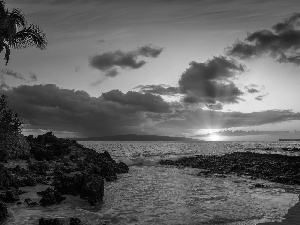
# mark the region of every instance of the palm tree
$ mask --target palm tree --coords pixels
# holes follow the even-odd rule
[[[19,9],[13,9],[12,11],[8,11],[5,7],[5,2],[2,0],[0,0],[0,54],[5,48],[5,54],[6,66],[8,62],[10,55],[10,48],[17,48],[15,49],[25,48],[30,46],[34,46],[40,49],[45,49],[47,42],[45,35],[40,27],[34,24],[27,26],[27,22],[25,17]]]

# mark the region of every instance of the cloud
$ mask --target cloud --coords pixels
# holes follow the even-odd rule
[[[30,81],[36,82],[37,80],[37,75],[35,73],[31,72],[29,72],[30,77]]]
[[[80,72],[80,66],[76,66],[75,69],[76,74],[77,73]]]
[[[15,72],[10,69],[4,68],[2,68],[0,72],[5,75],[13,77],[17,79],[26,80],[24,77],[25,76],[20,73],[16,72]]]
[[[258,89],[258,85],[254,84],[250,84],[252,85],[245,86],[245,88],[247,92],[252,94],[253,93],[257,93],[261,91],[259,90]],[[262,86],[261,90],[263,88]]]
[[[257,96],[255,99],[259,101],[262,101],[265,97],[269,95],[269,93],[266,94]]]
[[[163,48],[158,48],[152,47],[149,45],[144,46],[139,48],[138,47],[137,54],[145,57],[150,57],[155,58],[159,56],[163,50]]]
[[[298,65],[300,64],[300,30],[295,29],[300,25],[300,14],[298,13],[287,19],[283,22],[277,24],[272,27],[273,31],[267,30],[260,30],[253,33],[249,33],[247,37],[244,41],[237,41],[233,46],[226,49],[226,53],[231,56],[236,57],[243,60],[249,60],[266,55],[268,55],[274,58],[281,63],[292,63]]]
[[[149,45],[145,46],[141,47],[134,51],[124,52],[120,50],[112,52],[108,52],[90,57],[89,62],[90,66],[103,72],[105,72],[105,77],[114,77],[118,75],[117,68],[126,69],[138,69],[145,65],[146,61],[137,59],[141,56],[155,58],[159,56],[163,49],[157,47],[153,47]]]
[[[114,90],[104,93],[102,93],[103,98],[107,101],[110,101],[118,103],[124,105],[132,105],[138,107],[139,110],[144,111],[160,113],[168,113],[172,112],[168,103],[164,102],[164,100],[159,96],[154,95],[149,93],[142,94],[137,92],[130,91],[125,94],[118,90]]]
[[[244,67],[232,60],[230,60],[223,56],[219,56],[207,61],[204,63],[191,62],[189,67],[181,76],[179,81],[178,81],[180,92],[185,95],[184,101],[188,103],[204,103],[208,105],[216,104],[221,105],[219,104],[237,103],[243,93],[237,86],[233,83],[232,78],[234,78],[240,73],[244,72]]]
[[[256,112],[247,113],[237,112],[226,112],[198,109],[196,110],[176,110],[177,117],[166,120],[155,125],[156,126],[162,129],[164,128],[167,129],[180,131],[185,132],[197,131],[200,129],[222,129],[240,127],[245,127],[276,123],[295,120],[300,120],[300,113],[295,113],[289,110],[271,110]]]
[[[140,85],[134,88],[135,89],[139,89],[140,92],[147,93],[162,95],[171,95],[169,96],[175,95],[180,93],[178,87],[173,87],[168,85],[160,84],[158,85]]]
[[[78,91],[60,88],[53,84],[48,84],[44,85],[32,85],[34,86],[23,85],[9,89],[5,92],[9,98],[9,103],[24,120],[27,125],[25,129],[38,129],[73,132],[77,132],[85,136],[100,136],[133,133],[142,133],[148,127],[152,127],[152,121],[146,117],[146,113],[157,114],[171,113],[171,107],[160,97],[148,93],[144,94],[136,92],[131,92],[123,93],[118,90],[107,92],[98,97],[91,97],[86,91]]]

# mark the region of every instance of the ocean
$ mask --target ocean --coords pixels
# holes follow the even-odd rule
[[[300,142],[108,142],[92,142],[84,141],[79,143],[100,152],[107,150],[115,160],[124,162],[130,166],[129,173],[118,175],[119,180],[105,184],[105,195],[103,204],[93,207],[76,197],[68,196],[67,200],[58,205],[45,208],[39,207],[30,208],[26,207],[13,207],[10,212],[14,214],[14,219],[9,221],[6,225],[23,224],[37,224],[37,219],[41,217],[58,217],[63,218],[73,216],[78,217],[87,225],[113,224],[160,225],[190,225],[213,224],[236,225],[253,225],[270,221],[281,221],[289,209],[298,202],[298,196],[300,192],[300,186],[283,185],[266,181],[252,180],[247,177],[240,177],[230,176],[225,178],[219,177],[203,177],[197,176],[199,169],[187,168],[176,168],[169,166],[163,166],[158,164],[159,159],[174,159],[186,156],[214,154],[223,154],[238,151],[248,151],[296,155],[300,155],[300,153],[283,151],[282,148],[300,147]],[[253,188],[254,183],[262,182],[270,186],[267,188]]]

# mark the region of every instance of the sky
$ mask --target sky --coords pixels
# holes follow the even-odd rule
[[[33,23],[43,28],[49,43],[44,51],[33,47],[13,50],[7,67],[4,59],[0,61],[0,92],[8,95],[10,106],[23,118],[24,124],[23,133],[36,135],[51,131],[59,137],[89,137],[128,134],[146,134],[190,137],[202,140],[235,141],[275,141],[281,138],[300,138],[300,75],[300,2],[295,0],[111,0],[6,0],[6,7],[10,10],[17,7],[24,13],[29,23]]]

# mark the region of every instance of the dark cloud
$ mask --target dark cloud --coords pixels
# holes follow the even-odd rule
[[[171,95],[179,94],[179,88],[177,87],[173,87],[168,85],[160,84],[158,85],[140,85],[134,88],[135,89],[139,89],[141,93],[142,92],[145,93],[149,93],[161,95],[168,95],[173,96]]]
[[[76,74],[77,73],[80,72],[80,66],[76,66],[75,69]]]
[[[110,91],[98,97],[92,97],[84,91],[78,91],[60,88],[52,84],[46,85],[38,85],[30,86],[24,85],[12,88],[6,91],[9,98],[9,103],[25,121],[27,129],[38,129],[73,132],[78,132],[87,136],[97,136],[132,133],[143,133],[143,130],[151,120],[147,119],[146,113],[158,114],[171,113],[171,107],[160,97],[149,94],[145,94],[134,92],[129,92],[125,94],[117,90]]]
[[[107,42],[105,40],[101,39],[97,42],[100,43],[102,43]]]
[[[150,57],[155,58],[159,56],[163,50],[163,48],[153,47],[149,46],[151,45],[147,45],[139,48],[138,47],[137,54],[145,57]]]
[[[257,96],[255,99],[259,101],[262,101],[265,97],[269,95],[269,93],[266,94]]]
[[[10,69],[4,68],[2,68],[0,72],[5,75],[13,77],[18,79],[25,80],[27,80],[23,77],[25,76],[20,73],[16,72],[15,72]]]
[[[226,131],[212,132],[214,133],[212,134],[217,134],[221,136],[240,136],[257,135],[285,135],[294,134],[288,131],[257,131],[259,130],[253,131],[255,130],[249,131],[237,130],[233,131],[229,130],[224,130]],[[212,133],[207,133],[209,134],[197,135],[192,136],[194,137],[209,137]]]
[[[231,79],[235,77],[237,74],[241,73],[245,70],[242,65],[237,63],[222,56],[212,58],[204,63],[191,62],[189,68],[182,74],[180,79],[178,83],[179,85],[180,92],[185,95],[184,101],[188,103],[204,103],[210,105],[216,104],[237,103],[243,93],[233,82]]]
[[[247,37],[244,42],[238,41],[231,47],[229,47],[226,51],[227,54],[245,60],[249,59],[253,59],[264,55],[268,55],[274,58],[279,62],[298,64],[300,64],[300,30],[295,29],[300,25],[300,14],[298,13],[292,16],[283,22],[275,25],[271,28],[275,31],[265,30],[260,30],[253,33],[249,33]]]
[[[30,80],[31,81],[36,82],[37,80],[37,75],[35,73],[31,72],[29,72]]]
[[[245,86],[245,88],[247,92],[252,94],[253,93],[257,93],[261,91],[259,90],[258,89],[259,86],[254,84],[250,84],[252,85]],[[261,87],[260,89],[262,89]]]
[[[139,110],[144,111],[160,113],[168,113],[172,112],[168,103],[164,102],[164,100],[159,96],[154,95],[149,93],[142,94],[137,92],[130,91],[125,94],[118,90],[113,90],[102,94],[103,98],[107,101],[110,101],[118,103],[124,105],[129,105],[136,106]]]
[[[151,47],[149,44],[145,46],[141,47],[134,51],[124,52],[120,50],[113,52],[108,52],[98,55],[93,56],[89,58],[89,62],[90,66],[106,73],[105,76],[110,77],[114,77],[118,75],[117,68],[126,69],[138,69],[145,65],[146,61],[137,59],[139,56],[155,58],[162,52],[162,48],[155,47]]]
[[[289,110],[269,110],[265,111],[248,113],[236,112],[225,112],[208,110],[198,109],[196,110],[181,110],[183,111],[176,110],[177,117],[157,124],[156,126],[160,128],[165,128],[179,131],[182,130],[185,132],[188,130],[211,129],[221,129],[239,127],[244,127],[261,125],[266,124],[276,123],[294,120],[300,120],[300,113],[295,113]]]

